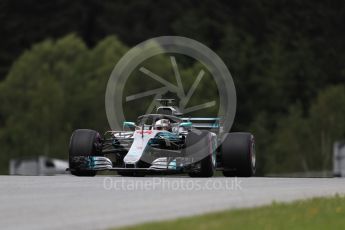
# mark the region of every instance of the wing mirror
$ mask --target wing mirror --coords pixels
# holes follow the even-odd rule
[[[134,129],[136,126],[134,122],[129,122],[125,121],[124,123],[123,121],[123,127],[126,128]]]
[[[179,124],[179,127],[184,127],[182,128],[190,129],[192,126],[192,122],[183,122]]]

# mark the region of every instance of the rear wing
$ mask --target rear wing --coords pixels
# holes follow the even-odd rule
[[[208,130],[219,133],[221,125],[220,124],[220,118],[182,118],[182,121],[185,122],[191,122],[193,128]]]

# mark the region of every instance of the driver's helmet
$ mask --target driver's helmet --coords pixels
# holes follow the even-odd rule
[[[158,130],[170,130],[171,127],[170,122],[168,119],[159,119],[161,120],[157,120],[155,124],[155,128]]]

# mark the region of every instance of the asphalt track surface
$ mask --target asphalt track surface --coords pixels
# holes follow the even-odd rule
[[[1,230],[8,229],[102,229],[159,220],[169,219],[227,209],[258,206],[271,203],[273,201],[289,201],[319,196],[326,196],[345,193],[345,179],[339,178],[244,178],[239,179],[219,177],[198,179],[185,177],[122,177],[114,176],[110,177],[100,176],[92,178],[81,178],[70,176],[42,176],[38,177],[16,176],[0,176],[0,226]]]

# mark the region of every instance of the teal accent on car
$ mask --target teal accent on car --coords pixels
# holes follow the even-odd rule
[[[170,169],[176,170],[177,168],[176,164],[176,160],[174,160],[170,162],[168,166],[169,170]]]
[[[89,156],[88,159],[88,168],[90,169],[94,169],[96,165],[96,157],[94,156]]]
[[[156,138],[164,138],[172,141],[176,141],[179,140],[179,136],[177,134],[169,132],[159,132],[156,136]]]
[[[134,122],[129,122],[125,121],[124,123],[123,121],[123,126],[129,128],[135,128],[135,126],[136,126]]]
[[[192,122],[183,122],[179,124],[180,127],[189,128],[193,127],[192,126]]]

